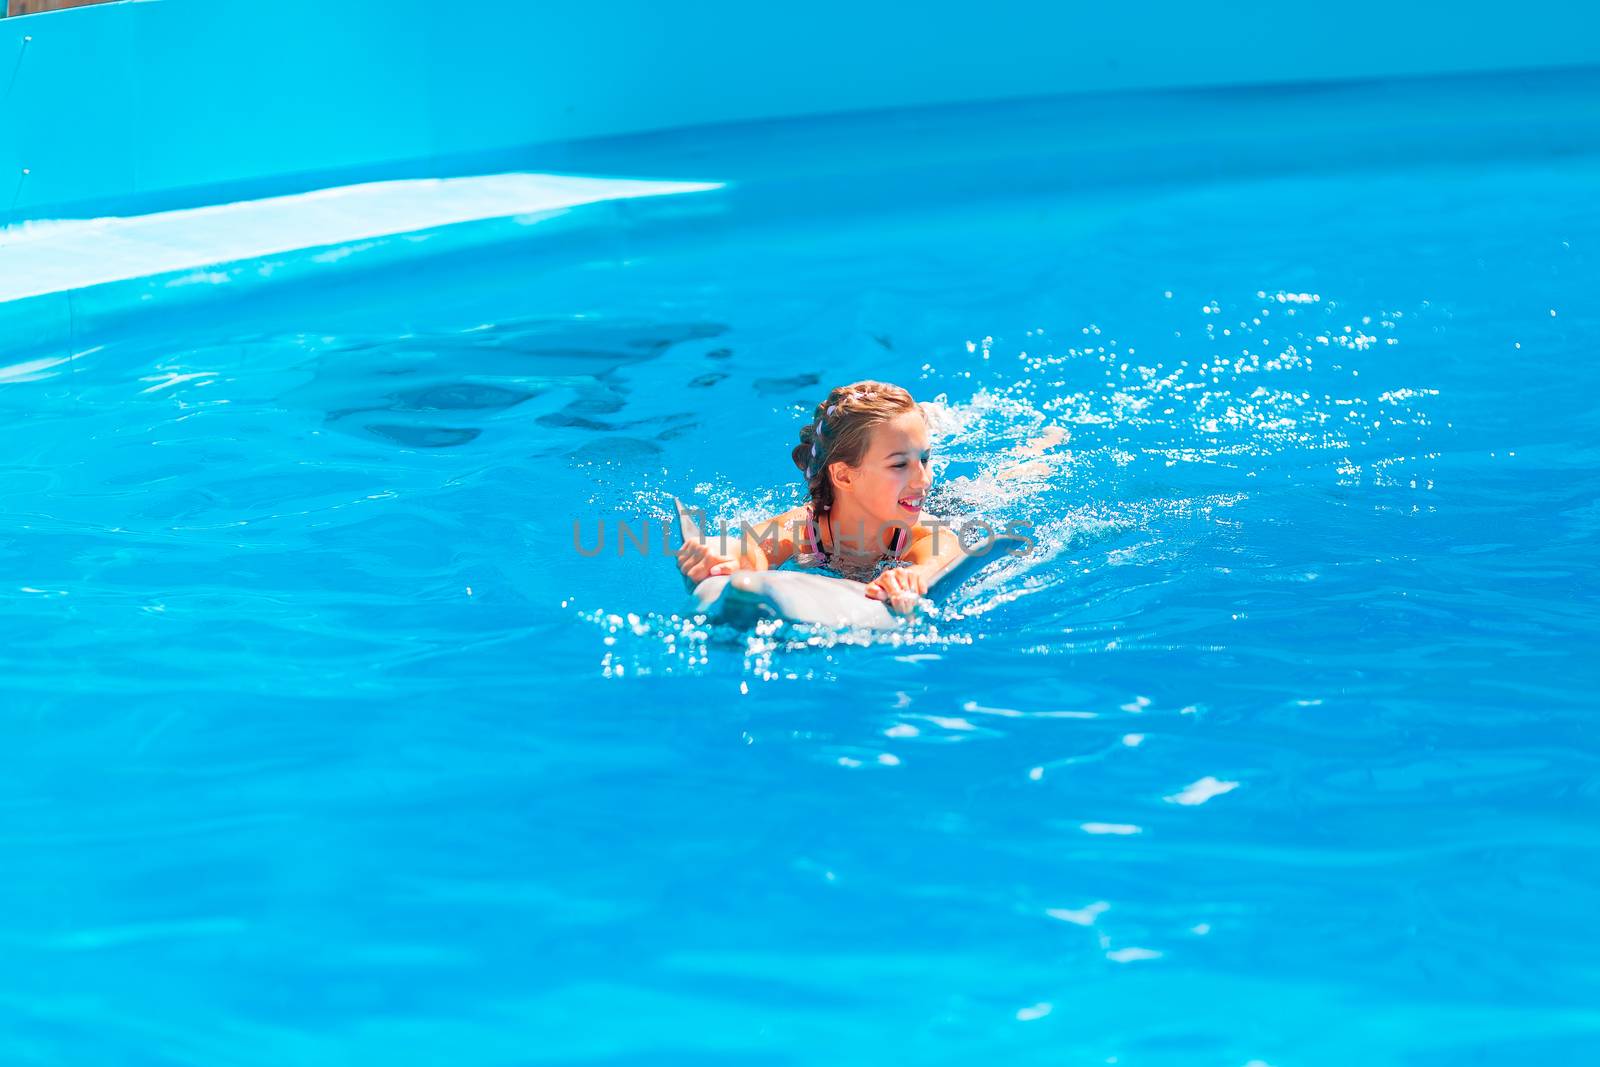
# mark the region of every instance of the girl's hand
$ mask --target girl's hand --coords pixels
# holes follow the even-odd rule
[[[890,610],[898,614],[908,615],[914,612],[921,597],[926,594],[928,588],[926,576],[916,568],[900,567],[885,571],[867,586],[866,595],[870,598],[885,601]]]
[[[676,553],[679,569],[695,585],[709,577],[730,574],[740,566],[736,558],[717,553],[705,544],[698,542],[685,542]]]

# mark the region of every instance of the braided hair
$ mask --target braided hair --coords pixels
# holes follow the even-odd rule
[[[853,467],[859,466],[866,453],[874,426],[907,412],[917,410],[916,403],[907,390],[888,383],[866,380],[833,389],[814,412],[812,422],[800,430],[800,443],[791,451],[792,459],[804,475],[814,512],[819,515],[831,509],[834,502],[834,486],[829,471],[830,464],[841,462]]]

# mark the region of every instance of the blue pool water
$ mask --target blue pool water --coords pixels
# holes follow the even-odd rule
[[[1594,723],[1595,543],[1600,530],[1599,159],[1583,154],[1215,176],[952,198],[879,196],[885,210],[817,217],[745,207],[649,233],[604,233],[551,254],[536,242],[189,311],[86,339],[74,360],[0,371],[5,741],[0,776],[0,1060],[22,1064],[1271,1064],[1583,1062],[1600,1049],[1600,759]],[[1041,550],[962,590],[937,617],[894,637],[715,634],[680,615],[682,588],[663,555],[580,555],[600,525],[664,518],[673,493],[735,518],[791,505],[798,488],[786,458],[803,415],[830,385],[872,375],[943,402],[936,459],[945,506],[1035,525]],[[1028,450],[1052,426],[1064,443]]]

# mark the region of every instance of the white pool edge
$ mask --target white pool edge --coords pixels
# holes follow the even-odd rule
[[[372,267],[504,240],[587,220],[614,226],[622,206],[641,200],[662,201],[723,188],[720,182],[657,181],[535,173],[507,173],[481,176],[383,181],[327,188],[297,194],[132,216],[24,222],[0,229],[0,345],[6,355],[63,355],[107,320],[138,311],[221,297],[239,297],[262,286],[346,273],[352,266]]]

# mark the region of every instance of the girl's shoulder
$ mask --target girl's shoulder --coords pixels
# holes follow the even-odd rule
[[[797,531],[803,532],[807,524],[812,518],[811,507],[809,503],[800,505],[761,521],[757,527],[765,538],[770,531],[775,532],[779,539],[792,539],[797,536]]]
[[[912,526],[910,537],[904,545],[900,558],[920,563],[947,556],[960,550],[961,542],[957,528],[950,522],[937,519],[931,522],[920,522]]]
[[[798,547],[808,540],[808,528],[812,518],[810,503],[802,504],[764,520],[752,527],[771,566],[775,566],[794,555]]]

